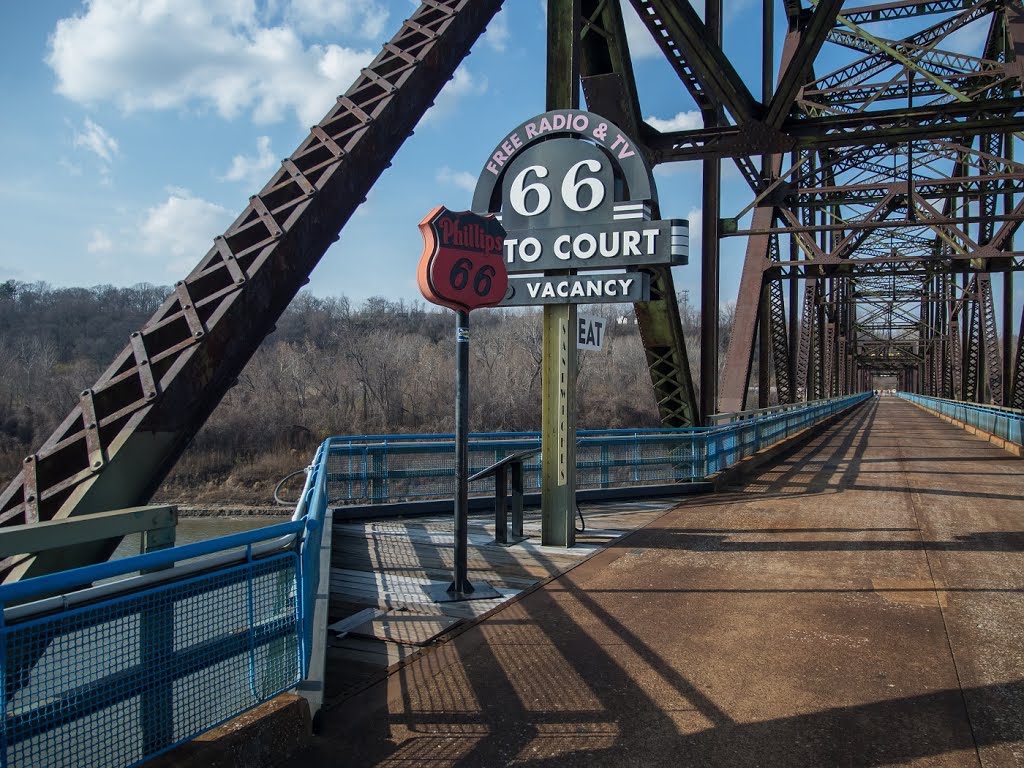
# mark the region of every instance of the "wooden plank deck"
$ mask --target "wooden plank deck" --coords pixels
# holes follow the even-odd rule
[[[468,568],[471,583],[486,582],[501,594],[500,598],[436,604],[427,595],[423,588],[451,583],[455,540],[451,516],[334,523],[332,537],[330,620],[334,625],[370,608],[393,615],[444,616],[459,620],[447,630],[456,629],[462,622],[488,612],[538,582],[562,573],[630,531],[645,525],[677,505],[682,497],[666,497],[652,500],[612,502],[580,505],[586,521],[586,531],[577,534],[577,546],[571,549],[540,546],[540,510],[527,510],[524,522],[525,541],[509,547],[494,544],[494,516],[472,516],[469,522]],[[361,621],[342,623],[340,632],[329,632],[328,696],[337,699],[350,694],[381,678],[390,667],[422,647],[351,632]]]

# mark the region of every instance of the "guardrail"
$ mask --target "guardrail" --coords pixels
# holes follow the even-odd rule
[[[324,488],[311,471],[303,501],[291,522],[0,586],[0,766],[137,765],[296,686],[309,672],[321,526],[317,491]]]
[[[829,398],[812,401],[777,405],[763,408],[732,412],[723,412],[710,415],[708,419],[710,425],[714,426],[736,422],[767,415],[802,409],[829,402]]]
[[[1018,445],[1024,445],[1024,412],[1012,409],[919,395],[911,393],[897,392],[898,396],[999,438]]]
[[[579,488],[605,488],[702,479],[871,395],[867,393],[768,410],[737,422],[705,428],[589,431],[577,432],[577,483]],[[382,504],[406,500],[449,498],[454,495],[455,471],[454,441],[448,434],[401,436],[351,436],[330,438],[320,449],[327,451],[326,483],[328,504]],[[540,449],[540,433],[503,433],[495,435],[472,435],[469,444],[470,475],[476,474],[513,453]],[[537,492],[540,488],[540,458],[524,462],[524,490]],[[471,494],[481,496],[494,494],[494,477],[487,477],[471,485]]]
[[[398,487],[401,494],[415,494],[409,483],[425,477],[433,493],[446,492],[454,477],[451,463],[436,459],[454,448],[439,448],[435,435],[359,445],[349,438],[330,438],[319,447],[291,522],[0,586],[0,766],[137,765],[230,719],[284,691],[305,685],[322,670],[324,649],[313,628],[323,626],[326,601],[318,586],[325,561],[321,546],[325,518],[339,488],[358,486],[367,497],[384,500]],[[865,398],[866,393],[707,429],[622,431],[583,435],[578,453],[581,478],[591,486],[699,478],[712,474]],[[536,446],[533,440],[504,437],[477,441],[477,462]],[[408,446],[419,444],[421,455],[433,456],[429,467],[404,466],[395,458],[414,455]],[[353,463],[380,468],[379,475],[348,471]]]

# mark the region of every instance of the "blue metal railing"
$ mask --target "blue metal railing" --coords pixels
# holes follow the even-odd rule
[[[897,395],[931,410],[1018,445],[1024,445],[1024,413],[1011,409],[919,395],[910,393],[898,392]]]
[[[704,428],[585,431],[577,432],[577,480],[579,488],[604,488],[650,483],[671,483],[705,478],[868,396],[864,394],[745,415],[741,421]],[[326,451],[325,476],[328,504],[383,504],[403,500],[450,498],[454,494],[455,470],[454,440],[451,435],[419,435],[405,436],[350,436],[330,438],[320,449]],[[539,432],[472,435],[468,449],[471,475],[515,452],[540,448]],[[540,457],[524,463],[525,490],[538,491],[541,483]],[[471,494],[492,496],[494,478],[490,477],[473,484]]]
[[[310,671],[324,515],[338,497],[382,500],[448,492],[454,477],[452,466],[452,446],[436,435],[391,437],[330,438],[316,450],[292,522],[0,586],[0,766],[133,766],[188,740],[297,685]],[[870,396],[863,394],[749,418],[735,424],[689,430],[620,430],[581,434],[577,453],[581,485],[589,487],[696,479],[719,471],[762,449]],[[476,435],[473,445],[476,464],[487,465],[509,453],[539,445],[539,434]],[[416,465],[408,456],[432,457]],[[534,484],[540,467],[533,461]],[[428,483],[426,494],[415,483]]]
[[[308,663],[307,594],[316,590],[304,561],[317,525],[311,518],[0,586],[0,662],[0,766],[122,766],[139,764],[297,685]]]

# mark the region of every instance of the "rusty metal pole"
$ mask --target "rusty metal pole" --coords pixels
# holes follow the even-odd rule
[[[766,274],[763,278],[759,301],[758,338],[758,408],[764,408],[770,406],[771,366],[772,321],[770,302],[770,279]],[[772,70],[774,49],[773,32],[773,0],[762,0],[762,70],[761,99],[763,104],[767,104],[771,99],[773,84]],[[763,184],[770,184],[771,168],[771,156],[766,154],[761,157],[761,179]]]
[[[709,158],[702,161],[703,177],[702,196],[701,305],[701,344],[700,357],[701,367],[700,410],[702,422],[707,423],[708,418],[718,410],[719,325],[720,306],[719,287],[719,232],[721,173],[721,161],[717,158]],[[721,46],[722,36],[722,0],[708,0],[705,4],[705,26],[709,39]],[[703,115],[705,127],[715,127],[719,125],[721,114],[721,107],[717,105],[712,109],[705,110]]]
[[[446,591],[450,593],[469,594],[474,591],[468,577],[468,481],[469,472],[468,449],[469,422],[469,313],[460,309],[456,314],[456,411],[455,415],[456,479],[454,530],[454,579]]]

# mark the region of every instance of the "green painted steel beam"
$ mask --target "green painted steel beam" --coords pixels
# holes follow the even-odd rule
[[[577,358],[575,334],[578,308],[572,304],[544,306],[543,315],[542,402],[542,545],[572,547],[575,543],[576,468],[575,455]],[[580,85],[580,52],[579,37],[581,13],[580,0],[548,0],[548,15],[546,109],[578,109]]]
[[[662,424],[667,427],[682,427],[699,426],[700,422],[696,393],[692,378],[672,275],[669,267],[651,269],[651,301],[634,304],[639,329],[645,352]]]
[[[643,141],[642,131],[645,127],[639,102],[636,80],[626,36],[621,4],[607,0],[581,0],[582,26],[580,44],[582,82],[589,110],[607,117],[631,134],[634,140]]]
[[[130,534],[170,530],[173,543],[173,532],[177,522],[177,507],[172,505],[156,505],[117,510],[29,524],[25,524],[0,528],[0,554],[2,558],[37,553],[99,541],[122,538]]]

